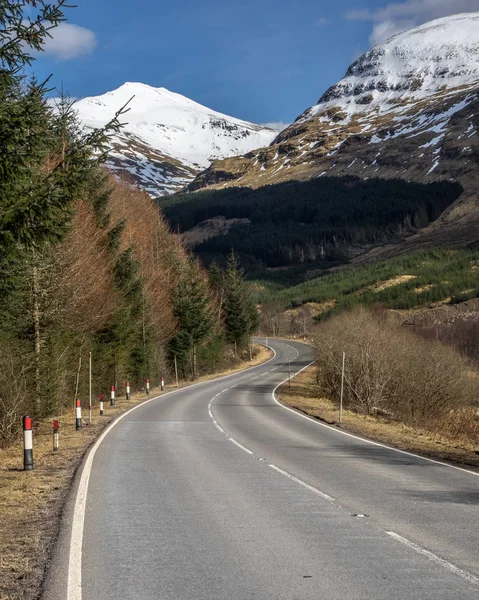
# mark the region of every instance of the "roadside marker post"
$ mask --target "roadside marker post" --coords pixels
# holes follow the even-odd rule
[[[33,453],[33,447],[32,424],[32,420],[30,416],[23,416],[23,425],[24,447],[24,470],[34,470]]]
[[[55,419],[54,421],[53,419],[53,452],[57,452],[59,448],[59,421]]]
[[[103,416],[104,414],[104,408],[103,395],[100,391],[99,398],[99,412],[100,416]]]
[[[180,387],[179,386],[178,373],[177,358],[175,353],[174,358],[175,374],[176,384],[176,388]]]
[[[126,399],[129,400],[130,400],[130,385],[129,381],[126,381]]]
[[[150,395],[150,385],[148,377],[146,380],[146,394],[149,395]]]
[[[111,387],[110,401],[110,405],[113,406],[115,405],[115,387],[113,384]]]
[[[164,391],[165,387],[165,381],[163,376],[161,379],[161,391]]]
[[[81,405],[81,401],[77,398],[76,401],[76,423],[75,427],[77,431],[82,429]]]
[[[342,420],[343,404],[344,383],[345,367],[345,353],[343,350],[342,357],[342,363],[341,384],[340,398],[339,415],[339,422],[340,424]]]
[[[92,354],[90,351],[89,356],[89,425],[93,424],[92,423]]]

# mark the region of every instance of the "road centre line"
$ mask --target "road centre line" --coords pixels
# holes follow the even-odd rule
[[[88,452],[81,468],[81,473],[73,510],[68,564],[67,583],[67,600],[82,600],[82,549],[87,496],[89,480],[95,455],[99,447],[109,432],[128,415],[135,410],[161,398],[201,386],[211,384],[215,380],[209,380],[190,385],[186,388],[177,389],[149,399],[129,409],[114,420],[103,432]],[[251,370],[260,368],[275,359],[276,353],[272,347],[268,346],[273,352],[273,356],[267,361],[239,372],[226,375],[218,379],[225,379],[233,377]],[[224,432],[219,423],[214,423],[220,431]]]
[[[300,479],[289,473],[285,471],[273,464],[268,464],[269,467],[293,481],[297,483],[320,496],[324,499],[330,502],[335,502],[335,499],[331,496],[314,487]]]

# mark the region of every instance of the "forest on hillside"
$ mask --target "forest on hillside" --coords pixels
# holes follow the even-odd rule
[[[48,100],[48,82],[40,83],[30,74],[34,52],[41,51],[50,30],[65,20],[66,0],[56,2],[0,0],[0,442],[12,439],[21,425],[20,415],[28,413],[37,418],[59,413],[79,397],[85,399],[88,393],[87,365],[92,354],[93,395],[107,391],[112,384],[122,393],[126,378],[136,390],[145,386],[146,377],[155,385],[177,365],[180,377],[192,378],[223,366],[233,344],[238,351],[248,345],[250,333],[257,327],[257,314],[235,256],[231,256],[226,270],[213,270],[209,275],[172,235],[156,204],[146,195],[109,175],[103,165],[109,150],[110,134],[119,130],[129,108],[121,109],[102,130],[85,131],[77,120],[74,103],[63,92],[54,104]]]
[[[251,224],[234,226],[228,234],[208,239],[193,248],[206,265],[213,260],[218,262],[233,249],[239,255],[242,266],[249,272],[259,272],[267,268],[297,265],[318,261],[339,263],[348,261],[350,247],[380,243],[411,233],[433,221],[460,196],[463,190],[460,184],[446,181],[424,184],[395,180],[376,179],[366,180],[348,176],[339,178],[323,177],[304,182],[295,181],[253,189],[242,187],[179,194],[157,199],[174,231],[186,231],[208,219],[220,215],[228,219],[247,218]]]

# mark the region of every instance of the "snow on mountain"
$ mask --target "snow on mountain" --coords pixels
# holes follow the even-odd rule
[[[108,165],[114,171],[126,171],[151,195],[157,196],[176,191],[193,179],[198,172],[206,168],[212,161],[238,155],[269,144],[278,133],[273,130],[218,113],[176,93],[171,92],[164,88],[155,88],[139,83],[126,83],[119,88],[100,96],[82,99],[75,104],[80,120],[88,127],[102,127],[114,116],[115,112],[131,100],[128,106],[130,110],[120,120],[126,124],[118,135],[113,138],[113,150]]]
[[[259,186],[294,179],[306,179],[327,175],[354,175],[362,177],[401,177],[418,181],[430,181],[434,179],[470,177],[477,165],[479,134],[479,11],[442,18],[397,35],[376,46],[355,61],[342,79],[323,94],[318,103],[299,116],[295,122],[280,133],[269,147],[253,151],[246,155],[215,164],[189,184],[192,190],[213,185],[217,187],[240,185]]]
[[[479,12],[460,14],[435,20],[414,29],[396,35],[367,52],[352,64],[343,79],[326,91],[317,104],[303,114],[302,120],[306,120],[332,107],[337,107],[350,116],[359,113],[371,112],[374,108],[383,113],[396,110],[406,101],[420,100],[445,90],[474,85],[479,81]]]

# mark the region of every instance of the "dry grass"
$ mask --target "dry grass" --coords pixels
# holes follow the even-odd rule
[[[105,401],[105,416],[99,417],[97,403],[93,408],[93,423],[88,425],[88,411],[83,410],[83,430],[75,431],[75,418],[73,410],[67,412],[60,418],[60,449],[57,454],[52,451],[52,424],[50,419],[41,422],[34,428],[34,456],[35,470],[28,472],[23,471],[23,449],[21,440],[0,451],[0,600],[34,599],[38,597],[44,575],[59,528],[61,512],[77,469],[87,449],[103,430],[113,419],[133,406],[144,402],[147,398],[143,393],[133,394],[129,402],[122,398],[117,399],[115,407],[110,407],[109,400]],[[253,361],[222,373],[203,377],[196,382],[205,381],[236,372],[265,361],[272,356],[272,352],[262,346],[254,348],[257,353]],[[153,389],[151,397],[160,393],[159,389]],[[166,391],[171,391],[174,386],[166,386]],[[181,383],[179,387],[185,387],[189,383]]]
[[[405,425],[385,418],[361,415],[345,409],[340,429],[401,449],[444,461],[449,461],[479,471],[479,456],[475,451],[478,447],[465,439],[452,440],[443,435]],[[278,394],[282,403],[328,423],[339,427],[338,422],[339,415],[337,406],[330,399],[318,397],[318,390],[316,382],[316,367],[311,367],[291,381],[291,389],[286,384],[281,387]]]

